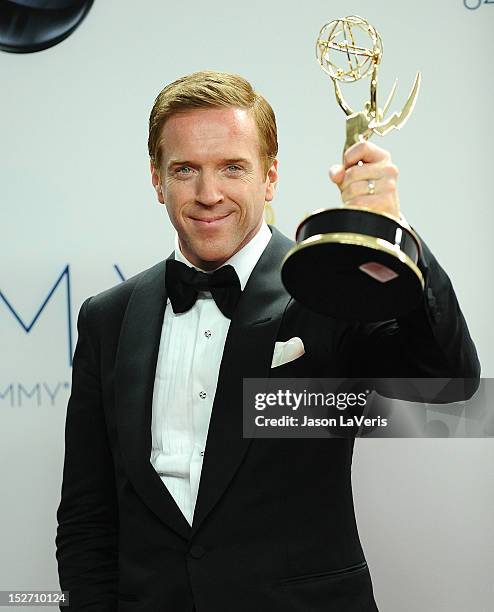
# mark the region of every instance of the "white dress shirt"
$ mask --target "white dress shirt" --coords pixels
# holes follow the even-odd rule
[[[150,461],[191,526],[197,497],[211,413],[217,385],[219,370],[230,322],[220,311],[209,292],[200,292],[194,306],[187,312],[175,314],[168,299],[161,335],[152,402],[152,447]],[[253,269],[271,238],[271,232],[264,222],[256,235],[238,252],[225,263],[234,266],[243,290]],[[181,253],[176,235],[174,258],[189,266],[194,267]]]

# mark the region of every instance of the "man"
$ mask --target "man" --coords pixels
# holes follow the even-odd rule
[[[244,439],[242,435],[242,378],[247,377],[479,377],[479,363],[448,278],[425,245],[420,266],[427,280],[423,303],[404,319],[367,325],[337,321],[311,313],[290,299],[280,281],[280,265],[292,242],[262,221],[264,204],[272,200],[278,179],[276,126],[272,108],[244,79],[227,73],[195,73],[169,85],[158,95],[150,116],[149,147],[152,183],[177,232],[175,252],[168,260],[83,303],[78,321],[79,337],[74,360],[72,393],[67,412],[65,461],[57,543],[61,587],[70,591],[70,610],[162,612],[239,612],[376,611],[371,579],[357,533],[350,482],[353,441],[349,439]],[[400,215],[395,169],[387,152],[371,143],[359,143],[347,151],[343,165],[331,168],[331,178],[340,188],[344,203]],[[274,345],[297,336],[304,341],[305,355],[271,369]],[[368,180],[375,184],[375,195],[369,195]]]

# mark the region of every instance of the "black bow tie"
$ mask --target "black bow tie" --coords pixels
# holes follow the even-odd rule
[[[181,262],[170,259],[166,261],[165,285],[174,313],[181,313],[190,309],[195,304],[199,291],[209,291],[221,312],[227,317],[231,318],[241,294],[240,282],[233,266],[229,265],[224,266],[209,274],[198,271]]]

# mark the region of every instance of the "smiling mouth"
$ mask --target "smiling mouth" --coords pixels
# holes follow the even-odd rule
[[[219,223],[225,219],[230,216],[231,213],[228,213],[224,215],[220,215],[204,218],[199,218],[189,217],[194,221],[205,225],[209,225]]]

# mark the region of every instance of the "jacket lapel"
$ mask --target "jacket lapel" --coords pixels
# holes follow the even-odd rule
[[[282,260],[292,243],[272,227],[273,236],[254,269],[244,290],[230,325],[221,362],[216,393],[210,423],[197,503],[191,528],[150,462],[151,444],[152,395],[162,326],[167,297],[165,289],[165,262],[161,262],[142,276],[131,295],[122,325],[116,361],[115,396],[117,425],[121,452],[125,468],[134,488],[150,509],[176,533],[187,539],[191,537],[220,498],[236,472],[251,442],[243,438],[242,419],[242,378],[269,376],[273,350],[284,311],[290,299],[282,284],[280,273]]]
[[[284,311],[290,299],[281,282],[281,262],[293,243],[272,227],[273,235],[252,273],[243,292],[231,322],[225,345],[220,368],[216,393],[209,427],[199,490],[192,527],[192,536],[224,492],[239,466],[252,440],[243,438],[242,400],[243,378],[269,377],[274,346]]]
[[[165,262],[161,262],[145,273],[138,282],[129,301],[122,326],[116,360],[115,400],[116,404],[116,417],[122,457],[127,473],[136,491],[152,511],[171,528],[177,533],[188,539],[190,532],[190,527],[182,513],[150,462],[152,440],[151,435],[152,401],[155,373],[164,314],[167,298],[165,288]]]

